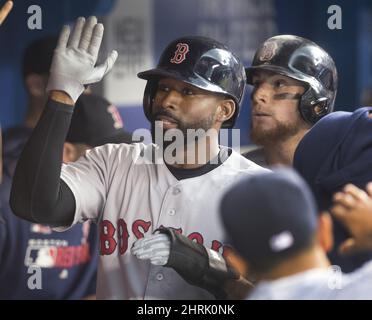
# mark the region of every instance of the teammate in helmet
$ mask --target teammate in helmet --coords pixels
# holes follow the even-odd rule
[[[100,265],[98,276],[97,298],[124,299],[209,299],[214,297],[205,290],[188,284],[173,269],[151,264],[147,261],[135,257],[130,250],[136,240],[150,235],[161,226],[171,227],[189,238],[216,250],[224,251],[224,233],[218,214],[218,205],[224,191],[242,176],[255,174],[265,170],[233,150],[219,145],[217,135],[203,136],[192,144],[182,144],[182,149],[175,149],[183,155],[204,141],[204,149],[199,149],[198,158],[187,158],[184,163],[168,163],[161,147],[141,143],[109,145],[93,149],[75,163],[61,166],[62,148],[75,102],[84,89],[84,85],[99,81],[111,68],[117,56],[114,51],[104,65],[95,66],[103,33],[103,26],[93,17],[85,21],[84,17],[78,20],[71,34],[68,28],[63,29],[53,60],[47,89],[50,97],[45,110],[19,160],[13,182],[11,205],[15,213],[22,218],[59,227],[68,227],[78,222],[92,220],[100,223]],[[246,82],[244,66],[234,54],[223,45],[209,38],[195,37],[185,37],[172,42],[165,50],[156,69],[138,75],[148,80],[144,106],[145,114],[152,123],[158,120],[167,133],[179,129],[213,129],[217,132],[223,126],[232,127],[238,113]],[[155,155],[154,161],[142,161],[145,154]]]
[[[224,45],[212,39],[198,36],[190,36],[177,39],[169,44],[163,53],[156,68],[138,73],[139,78],[147,80],[143,101],[144,113],[152,125],[152,132],[153,140],[160,145],[160,143],[156,138],[156,126],[161,126],[165,130],[159,132],[172,131],[168,134],[181,133],[184,138],[179,142],[189,144],[185,152],[189,158],[194,158],[197,152],[196,148],[209,149],[213,152],[218,149],[216,137],[220,128],[232,128],[239,113],[246,82],[245,70],[237,57]],[[165,139],[165,134],[163,134],[162,144],[166,147],[174,142],[170,139]],[[205,141],[213,134],[212,143],[207,146]],[[180,151],[178,160],[182,160],[183,156]],[[197,130],[201,135],[194,135]],[[195,144],[195,148],[190,145]],[[165,152],[165,156],[170,153]],[[169,163],[169,159],[164,159]]]
[[[299,142],[311,127],[315,123],[324,116],[333,111],[337,89],[337,72],[335,64],[330,55],[315,43],[301,37],[290,35],[280,35],[268,39],[260,46],[255,55],[251,67],[247,68],[247,83],[253,86],[251,97],[251,138],[254,143],[262,147],[245,154],[246,157],[263,165],[270,165],[281,164],[292,165],[294,152]]]

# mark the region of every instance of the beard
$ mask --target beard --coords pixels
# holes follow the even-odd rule
[[[275,119],[275,124],[270,128],[262,128],[258,126],[253,126],[251,121],[251,128],[250,137],[253,143],[263,146],[271,145],[275,144],[279,141],[283,141],[290,137],[295,135],[303,129],[304,125],[302,120],[299,117],[296,122],[292,123],[287,123],[281,122]]]
[[[175,118],[165,110],[161,111],[154,116],[155,119],[157,115],[171,116],[175,120],[177,124],[177,128],[166,129],[162,129],[162,137],[163,147],[165,148],[174,142],[177,136],[177,130],[179,135],[181,132],[183,139],[178,141],[177,144],[182,143],[183,147],[188,144],[197,142],[199,138],[206,136],[208,130],[212,128],[214,123],[214,115],[212,114],[204,118],[193,121],[185,121],[181,119]],[[156,137],[156,134],[159,134],[159,127],[156,131],[156,126],[155,121],[151,121],[151,131],[153,142],[158,141],[159,137]],[[165,134],[172,136],[172,141],[164,140]],[[203,134],[194,136],[192,132],[196,131],[201,132]],[[188,130],[192,130],[191,134]]]

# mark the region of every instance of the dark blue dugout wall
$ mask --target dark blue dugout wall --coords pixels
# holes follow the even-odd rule
[[[329,52],[334,59],[338,68],[339,78],[339,88],[336,103],[336,110],[353,110],[360,105],[360,101],[362,90],[367,86],[372,84],[372,2],[363,0],[352,1],[346,0],[299,0],[295,1],[291,0],[277,0],[276,5],[278,30],[280,34],[293,33],[308,38],[316,42]],[[330,30],[327,26],[327,21],[330,15],[326,11],[330,5],[339,5],[342,10],[342,30]]]
[[[32,41],[36,39],[47,35],[58,34],[63,24],[72,22],[77,16],[102,15],[108,12],[112,7],[116,0],[63,0],[59,1],[53,0],[16,0],[12,11],[5,22],[0,28],[0,116],[0,120],[3,127],[4,128],[22,121],[25,113],[25,93],[21,76],[21,70],[20,65],[24,48]],[[42,10],[42,30],[28,30],[27,21],[30,15],[27,12],[30,5],[39,5]],[[0,0],[0,6],[6,1]]]
[[[339,71],[339,90],[336,102],[337,110],[351,110],[358,106],[362,89],[372,85],[372,1],[368,0],[238,0],[153,0],[153,26],[152,30],[153,44],[152,54],[156,62],[166,44],[174,38],[188,34],[199,34],[208,35],[228,44],[242,59],[245,64],[249,65],[255,49],[260,42],[271,35],[288,33],[306,37],[320,44],[334,57]],[[1,103],[0,118],[3,128],[22,121],[25,109],[25,93],[20,75],[20,63],[23,49],[31,41],[38,37],[57,33],[63,24],[74,20],[77,16],[94,14],[103,15],[115,8],[113,0],[31,0],[21,1],[17,0],[13,11],[5,23],[0,29],[0,91]],[[148,126],[142,110],[142,106],[140,104],[119,109],[129,130]],[[27,27],[27,8],[32,4],[40,5],[43,10],[43,31],[30,31]],[[248,88],[243,108],[237,124],[241,131],[241,141],[243,145],[249,143],[249,97],[250,91]],[[328,30],[327,25],[327,8],[334,4],[341,6],[343,15],[343,30]],[[211,14],[203,15],[201,3],[211,6]],[[117,0],[118,1],[134,2],[137,0]],[[202,24],[206,25],[204,29],[199,29]],[[1,4],[6,0],[0,0]]]
[[[252,1],[251,11],[246,8],[237,13],[231,13],[229,7],[239,1],[234,0],[224,1],[215,0],[214,4],[216,12],[214,17],[206,18],[199,12],[197,3],[205,0],[176,1],[172,0],[157,0],[154,4],[154,26],[153,30],[154,44],[154,58],[158,58],[165,45],[171,40],[182,35],[197,33],[197,26],[203,18],[206,24],[219,24],[218,32],[210,34],[221,41],[226,43],[241,56],[245,64],[249,65],[255,48],[262,40],[271,35],[280,34],[294,34],[308,38],[316,42],[329,52],[335,60],[339,70],[339,88],[336,103],[336,110],[352,110],[359,106],[362,90],[366,87],[372,85],[372,1],[364,0],[284,0],[266,1],[268,7],[272,4],[272,10],[263,9],[258,15],[255,5],[264,5],[265,1]],[[241,129],[241,141],[242,145],[248,144],[250,109],[249,97],[250,91],[248,87],[243,107],[236,126]],[[330,15],[326,11],[330,5],[339,5],[342,10],[342,30],[328,30],[327,22]],[[146,121],[138,109],[134,107],[121,109],[124,118],[128,118],[131,130],[138,126],[146,126]],[[241,23],[245,18],[248,22],[245,28],[234,30],[234,22]]]
[[[269,36],[276,33],[274,1],[270,0],[263,0],[259,1],[253,0],[189,0],[185,1],[165,0],[155,0],[153,4],[153,49],[154,63],[156,63],[166,45],[176,38],[187,35],[200,35],[212,37],[226,44],[241,58],[245,65],[249,65],[259,43]],[[142,114],[142,110],[135,106],[127,106],[120,110],[128,129],[133,130],[138,127],[148,127],[148,123]],[[250,90],[247,90],[242,109],[236,125],[241,131],[241,144],[246,145],[249,141],[249,98]]]

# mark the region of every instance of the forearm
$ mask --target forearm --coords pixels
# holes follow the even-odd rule
[[[24,149],[18,162],[13,181],[10,199],[10,204],[15,214],[20,217],[35,222],[53,225],[67,225],[72,222],[75,206],[74,198],[67,185],[60,181],[60,177],[64,142],[68,131],[73,110],[74,103],[64,92],[52,91],[43,113],[38,123]],[[65,209],[61,208],[66,205]]]

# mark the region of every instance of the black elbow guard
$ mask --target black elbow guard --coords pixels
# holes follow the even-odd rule
[[[160,228],[157,231],[168,235],[171,242],[169,259],[165,266],[173,268],[184,280],[191,284],[207,290],[211,293],[218,299],[226,299],[226,294],[224,288],[224,284],[226,280],[235,279],[239,279],[239,274],[234,269],[227,265],[221,254],[211,249],[207,249],[202,245],[197,243],[178,233],[174,229],[168,228]]]

